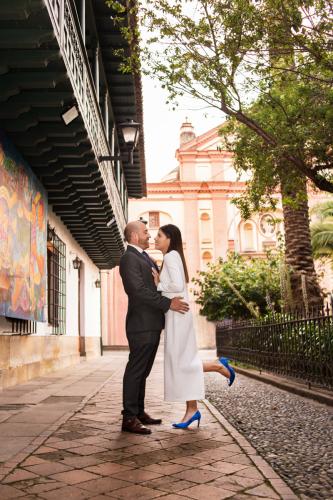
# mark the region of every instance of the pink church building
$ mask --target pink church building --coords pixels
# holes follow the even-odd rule
[[[232,154],[221,148],[221,137],[218,132],[221,127],[217,127],[196,137],[192,124],[187,120],[180,128],[180,145],[176,152],[177,167],[164,177],[160,182],[147,184],[147,198],[129,199],[129,220],[137,220],[141,218],[147,222],[151,236],[150,254],[161,264],[163,255],[154,249],[154,238],[159,227],[168,223],[176,224],[182,231],[185,255],[191,280],[200,270],[204,270],[209,262],[215,261],[219,257],[226,258],[229,249],[244,255],[263,257],[266,250],[276,248],[279,231],[283,231],[281,206],[274,213],[269,211],[254,215],[249,220],[243,221],[232,199],[241,195],[245,188],[245,179],[239,180],[234,168]],[[126,346],[125,325],[127,298],[123,290],[118,268],[102,275],[103,285],[103,345],[108,346]],[[191,309],[194,314],[198,345],[202,348],[215,347],[215,325],[201,316],[192,291],[191,296]],[[310,205],[316,204],[328,198],[326,193],[311,195]],[[326,287],[332,283],[331,276],[326,276]],[[189,290],[193,289],[193,285],[189,283]]]

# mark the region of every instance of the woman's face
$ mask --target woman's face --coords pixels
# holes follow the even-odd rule
[[[159,229],[156,237],[155,238],[155,247],[156,249],[161,251],[164,255],[167,252],[170,244],[170,239]]]

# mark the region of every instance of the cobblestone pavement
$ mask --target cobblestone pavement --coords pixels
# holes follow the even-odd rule
[[[85,368],[72,369],[74,373],[81,370],[82,382],[78,374],[68,383],[69,371],[57,372],[52,383],[45,383],[38,399],[35,393],[35,403],[0,421],[0,436],[7,436],[7,457],[10,452],[10,438],[15,445],[16,436],[29,437],[29,444],[17,453],[13,452],[0,466],[0,500],[23,498],[34,499],[105,499],[109,498],[126,499],[147,499],[160,497],[166,500],[202,499],[267,500],[279,499],[292,500],[297,498],[286,484],[256,452],[242,436],[213,408],[201,404],[203,418],[201,427],[185,431],[171,428],[171,422],[179,419],[184,405],[167,404],[163,401],[162,376],[162,361],[159,355],[148,385],[148,408],[153,416],[163,416],[163,425],[153,428],[153,433],[147,437],[120,433],[120,419],[122,379],[127,353],[116,352],[108,354],[89,371],[89,362]],[[46,378],[16,387],[14,392],[21,393],[21,400],[31,401],[33,395]],[[62,411],[60,407],[64,400],[73,402],[81,400],[58,420],[51,418],[55,410]],[[0,402],[10,398],[11,391],[4,391],[0,396]],[[90,383],[91,394],[87,396],[87,387]]]
[[[333,499],[333,408],[287,392],[239,374],[235,383],[229,390],[225,385],[221,391],[220,378],[214,374],[209,374],[206,379],[206,396],[228,420],[234,426],[245,436],[258,451],[301,498]]]

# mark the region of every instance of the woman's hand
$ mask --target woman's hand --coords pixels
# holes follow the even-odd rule
[[[159,274],[155,268],[152,268],[152,273],[156,287],[157,287],[160,281],[160,277]]]

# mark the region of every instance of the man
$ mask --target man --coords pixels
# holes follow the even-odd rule
[[[149,246],[150,235],[145,223],[138,221],[127,223],[124,235],[128,244],[127,249],[120,260],[120,272],[125,290],[128,296],[128,310],[126,320],[126,333],[129,345],[130,353],[123,380],[123,419],[122,430],[139,434],[150,434],[151,430],[144,425],[161,424],[161,419],[153,419],[145,411],[144,404],[146,380],[151,370],[159,344],[161,331],[164,326],[165,314],[169,308],[180,313],[186,313],[190,308],[179,296],[172,299],[164,297],[157,291],[152,274],[152,268],[158,269],[156,265],[145,251]]]

